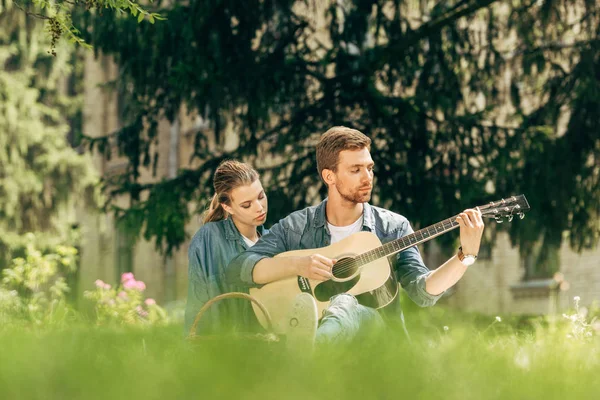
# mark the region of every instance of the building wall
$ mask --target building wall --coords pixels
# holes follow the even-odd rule
[[[78,210],[82,239],[80,263],[81,267],[79,287],[80,291],[92,288],[95,280],[100,279],[110,282],[115,278],[110,266],[114,266],[114,228],[112,218],[108,215],[90,211]],[[89,53],[86,58],[84,88],[83,131],[89,136],[98,137],[115,129],[116,125],[115,113],[108,109],[109,96],[97,86],[107,80],[111,72],[112,64],[106,60],[94,60],[93,55]],[[106,161],[95,154],[93,158],[95,167],[102,173],[106,173]]]
[[[457,308],[489,314],[540,314],[564,311],[573,305],[573,296],[580,296],[582,305],[590,305],[595,301],[600,303],[600,248],[583,252],[579,254],[569,249],[567,244],[563,244],[560,253],[562,283],[550,280],[522,281],[524,272],[517,248],[511,248],[508,234],[499,234],[492,252],[492,260],[480,260],[470,267],[464,276],[442,302]],[[556,286],[556,289],[548,289],[549,284]]]
[[[119,247],[123,235],[118,235],[114,215],[86,210],[78,210],[82,235],[80,292],[93,288],[95,279],[101,279],[110,283],[116,283],[118,279],[117,263]],[[187,244],[174,252],[172,258],[166,258],[157,251],[153,243],[139,237],[132,249],[132,264],[130,268],[137,278],[145,282],[147,287],[147,295],[163,302],[185,297],[187,293]],[[87,54],[85,72],[84,117],[83,129],[86,134],[93,137],[103,136],[120,128],[120,122],[117,115],[117,100],[115,94],[109,94],[98,85],[116,77],[118,72],[114,63],[107,57],[94,58],[93,54]],[[150,170],[142,170],[141,182],[153,182],[168,176],[170,161],[176,162],[177,167],[189,166],[188,161],[193,150],[193,135],[189,134],[197,124],[195,117],[187,117],[183,110],[179,126],[179,138],[175,154],[170,151],[172,126],[168,121],[162,121],[158,128],[158,151],[160,155],[157,167],[157,175],[153,177]],[[97,153],[93,156],[95,166],[103,176],[121,173],[128,163],[125,157],[114,156],[108,161]],[[200,225],[198,218],[193,218],[186,228],[187,234],[191,238]],[[126,196],[115,199],[115,203],[122,207],[127,207],[129,202]]]
[[[582,305],[588,305],[595,301],[600,303],[600,247],[590,251],[585,251],[580,254],[570,251],[565,244],[560,251],[561,271],[569,285],[568,296],[561,297],[561,304],[563,308],[568,305],[573,306],[573,296],[580,296]]]

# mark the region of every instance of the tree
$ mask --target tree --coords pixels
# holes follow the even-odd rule
[[[120,213],[167,251],[183,242],[183,225],[189,218],[186,205],[192,199],[209,197],[211,172],[224,157],[246,158],[261,166],[271,195],[270,222],[315,200],[305,188],[315,185],[325,192],[316,173],[313,147],[315,136],[334,124],[352,125],[372,137],[377,180],[376,202],[406,215],[419,227],[454,215],[458,210],[512,194],[525,193],[533,206],[527,223],[509,225],[511,237],[524,256],[535,256],[537,268],[527,270],[528,277],[553,273],[545,258],[562,243],[564,231],[569,231],[569,243],[576,251],[594,246],[600,237],[600,161],[600,139],[595,128],[600,110],[600,6],[596,1],[538,0],[459,0],[434,2],[374,0],[331,1],[323,10],[322,3],[290,0],[252,1],[231,0],[209,1],[173,2],[160,11],[168,21],[153,27],[123,19],[114,25],[112,15],[96,16],[84,13],[77,22],[90,34],[85,38],[104,53],[114,55],[123,72],[117,83],[128,100],[124,128],[89,143],[105,149],[109,136],[117,139],[121,153],[130,158],[130,168],[118,181],[107,182],[110,196],[130,193],[134,206]],[[156,142],[155,127],[160,117],[173,121],[183,105],[203,116],[218,139],[223,133],[226,120],[232,120],[241,143],[235,151],[210,154],[202,132],[197,135],[195,157],[203,161],[198,169],[183,169],[177,178],[154,184],[139,183],[139,170],[151,164],[150,144]],[[261,165],[259,154],[278,155],[278,165]]]
[[[15,7],[30,17],[46,21],[47,25],[48,35],[50,39],[49,47],[49,51],[52,55],[56,55],[56,47],[59,40],[64,37],[70,41],[75,42],[85,47],[89,47],[89,44],[82,40],[79,30],[72,25],[72,11],[82,8],[102,14],[103,10],[107,9],[115,11],[121,14],[129,14],[133,17],[137,18],[138,23],[146,19],[152,24],[157,20],[163,19],[159,14],[151,12],[144,8],[138,3],[128,0],[15,0],[2,0],[0,3],[0,13],[5,6],[9,11],[13,6]]]
[[[95,204],[95,190],[98,178],[87,155],[78,153],[69,143],[68,136],[81,122],[81,98],[77,95],[81,91],[75,82],[74,76],[81,75],[82,69],[77,70],[75,50],[64,43],[57,56],[52,58],[45,50],[50,41],[44,32],[41,21],[27,18],[19,9],[4,9],[0,14],[0,123],[0,253],[0,269],[5,266],[15,250],[23,249],[29,241],[24,234],[31,232],[36,234],[39,246],[52,245],[69,241],[73,220],[68,212],[77,200],[87,200],[87,204]]]

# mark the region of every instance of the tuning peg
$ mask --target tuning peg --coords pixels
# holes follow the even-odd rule
[[[520,219],[524,219],[525,215],[523,212],[519,212],[521,213],[518,213],[518,215]]]
[[[501,223],[503,223],[503,221],[501,217],[497,215],[494,218],[496,222],[500,224]]]
[[[507,218],[508,222],[511,222],[514,216],[511,214],[512,215],[508,215]]]

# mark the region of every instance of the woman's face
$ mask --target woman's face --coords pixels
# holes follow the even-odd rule
[[[251,226],[258,226],[263,225],[266,219],[268,206],[267,205],[267,198],[259,178],[252,183],[253,184],[240,186],[232,190],[230,194],[231,201],[231,205],[222,204],[223,208],[239,223]]]

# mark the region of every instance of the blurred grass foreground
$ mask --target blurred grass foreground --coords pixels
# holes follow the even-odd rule
[[[68,301],[68,279],[77,251],[69,246],[59,246],[51,252],[38,251],[31,237],[23,256],[13,259],[10,267],[3,270],[0,285],[0,399],[202,399],[225,398],[258,399],[314,399],[327,398],[370,399],[406,398],[427,399],[594,399],[600,390],[599,327],[593,316],[598,314],[598,307],[579,307],[579,298],[575,296],[572,311],[566,314],[531,317],[491,317],[451,310],[442,305],[418,310],[406,297],[403,301],[411,340],[400,329],[379,332],[344,346],[319,348],[311,355],[287,351],[284,339],[278,342],[228,337],[184,339],[183,323],[144,294],[146,286],[131,273],[124,273],[116,286],[97,279],[94,290],[85,292],[85,303],[76,308]]]
[[[180,324],[158,325],[144,328],[77,325],[51,329],[0,329],[0,399],[202,399],[225,398],[261,399],[339,398],[362,399],[380,398],[457,399],[595,399],[600,389],[598,348],[600,344],[592,327],[576,314],[554,321],[546,318],[520,326],[497,317],[484,327],[482,317],[460,314],[439,307],[434,312],[410,314],[412,342],[408,342],[401,333],[387,333],[380,337],[365,338],[343,348],[318,349],[312,357],[289,353],[282,344],[235,339],[185,341]]]

